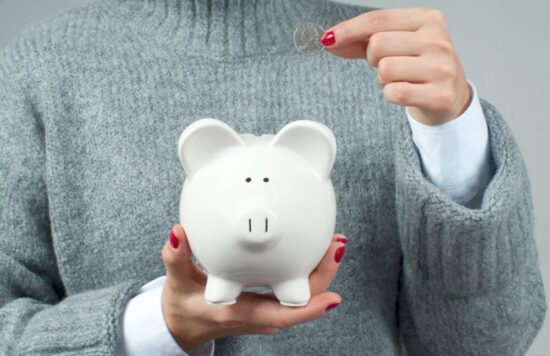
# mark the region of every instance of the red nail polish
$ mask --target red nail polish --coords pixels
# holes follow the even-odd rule
[[[170,245],[171,245],[173,249],[177,249],[179,245],[179,241],[175,235],[174,234],[172,230],[170,233]]]
[[[328,46],[334,44],[335,42],[335,37],[333,31],[328,31],[322,36],[320,40],[321,42],[324,46]]]
[[[336,263],[340,263],[344,254],[346,248],[345,246],[341,246],[336,250],[335,257],[334,256],[335,260]]]
[[[347,239],[345,238],[337,238],[336,241],[337,242],[347,243]]]
[[[333,303],[329,305],[328,305],[325,310],[325,312],[327,312],[332,309],[333,309],[339,305],[341,304],[339,303]]]

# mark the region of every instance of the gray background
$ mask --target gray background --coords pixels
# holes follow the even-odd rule
[[[550,284],[550,240],[544,236],[550,234],[550,169],[548,156],[550,152],[550,107],[544,100],[549,100],[547,86],[550,81],[550,25],[546,22],[550,13],[550,1],[532,0],[523,2],[488,0],[482,1],[468,0],[443,2],[424,0],[409,1],[403,0],[346,0],[355,3],[387,8],[400,7],[437,7],[445,13],[453,41],[465,67],[467,75],[477,87],[479,94],[497,106],[511,127],[520,146],[528,167],[533,189],[536,212],[536,230],[540,256],[540,262],[548,292]],[[30,23],[51,17],[67,8],[91,1],[89,0],[0,0],[0,46]],[[546,323],[527,355],[532,356],[550,356],[550,311]]]

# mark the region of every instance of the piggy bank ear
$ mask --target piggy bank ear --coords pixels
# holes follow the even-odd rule
[[[230,126],[219,120],[211,118],[206,118],[195,121],[185,128],[178,141],[178,155],[187,177],[192,177],[200,168],[206,162],[221,151],[227,148],[244,145],[246,144],[242,139]]]
[[[336,140],[331,130],[326,126],[319,122],[311,120],[298,120],[290,123],[283,127],[275,136],[271,142],[272,146],[288,149],[302,157],[309,163],[322,178],[328,178],[330,174],[336,155]]]

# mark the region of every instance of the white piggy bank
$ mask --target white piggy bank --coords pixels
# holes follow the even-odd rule
[[[205,292],[205,302],[212,304],[233,304],[245,286],[269,286],[281,304],[288,306],[303,306],[310,300],[308,276],[318,264],[330,245],[334,231],[336,216],[336,199],[330,176],[336,153],[336,140],[330,129],[317,121],[300,120],[289,123],[275,135],[238,134],[228,125],[217,119],[206,118],[191,123],[182,133],[178,142],[178,154],[186,174],[180,200],[180,222],[185,229],[192,253],[204,268],[208,276]]]

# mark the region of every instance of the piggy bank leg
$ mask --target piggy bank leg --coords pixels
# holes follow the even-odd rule
[[[309,281],[307,277],[283,281],[282,281],[271,286],[275,295],[281,304],[287,306],[303,306],[307,304],[310,298],[310,294]]]
[[[242,284],[225,279],[215,276],[208,274],[207,281],[205,291],[205,301],[209,304],[221,305],[225,305],[234,304],[236,301],[236,299],[241,292],[243,287]]]

